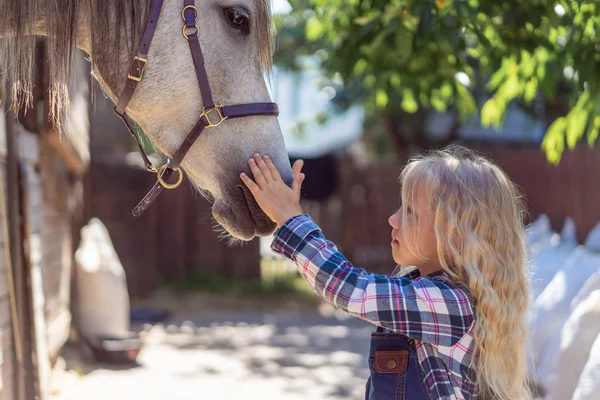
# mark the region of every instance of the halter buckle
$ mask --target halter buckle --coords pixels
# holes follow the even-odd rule
[[[147,59],[137,56],[135,56],[131,64],[129,73],[127,78],[137,82],[140,82],[143,76],[147,63]],[[136,62],[142,63],[141,64],[141,68],[140,65],[135,66]],[[140,75],[135,75],[135,74],[139,74]]]
[[[163,173],[165,169],[169,167],[169,163],[167,163],[163,165],[157,170],[156,169],[157,178],[160,184],[166,189],[174,189],[178,187],[182,182],[183,178],[183,174],[180,168],[176,168],[172,170],[179,173],[179,175],[176,183],[172,184],[167,183],[162,177],[162,173]]]
[[[207,109],[204,106],[200,115],[200,120],[204,117],[207,123],[206,127],[216,127],[220,125],[224,121],[229,117],[223,116],[220,105],[216,105]],[[218,118],[218,122],[212,122],[210,118],[211,113],[216,113],[216,118]]]

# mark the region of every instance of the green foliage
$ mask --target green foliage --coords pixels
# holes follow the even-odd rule
[[[405,112],[414,113],[421,107],[441,111],[455,109],[463,120],[478,110],[472,91],[478,85],[484,85],[492,97],[483,105],[481,116],[483,125],[500,127],[509,101],[518,101],[526,107],[541,98],[549,102],[564,102],[569,111],[567,115],[559,115],[549,128],[542,146],[551,162],[558,162],[565,147],[571,148],[587,136],[587,143],[592,145],[597,141],[600,124],[597,115],[600,101],[600,2],[586,1],[508,0],[502,1],[458,0],[289,0],[294,11],[279,23],[280,49],[285,49],[287,42],[292,48],[277,61],[281,64],[293,68],[298,55],[317,55],[325,71],[331,76],[338,75],[344,83],[365,88],[366,98],[355,98],[374,110],[394,109],[399,103]]]
[[[210,273],[199,274],[192,272],[164,285],[167,288],[180,293],[187,293],[197,291],[253,297],[278,297],[286,295],[299,296],[308,299],[318,299],[317,295],[312,291],[297,271],[294,264],[290,267],[285,268],[284,264],[290,261],[280,260],[262,259],[260,278],[250,278],[246,279],[225,277]],[[210,271],[209,267],[201,270]]]
[[[250,279],[239,279],[225,278],[214,275],[188,275],[164,286],[176,292],[184,293],[197,291],[236,295],[255,296],[265,297],[266,296],[279,296],[289,294],[311,297],[313,294],[300,276],[292,276],[278,277],[272,280]]]

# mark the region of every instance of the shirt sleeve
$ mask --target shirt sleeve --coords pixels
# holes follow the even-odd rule
[[[324,237],[319,227],[306,214],[292,218],[277,230],[271,247],[273,251],[295,261],[300,273],[311,288],[323,299],[355,316],[377,325],[408,336],[419,341],[441,346],[453,346],[468,332],[474,319],[474,312],[470,298],[464,290],[443,279],[396,277],[367,273],[364,269],[356,268],[341,254],[333,243]]]

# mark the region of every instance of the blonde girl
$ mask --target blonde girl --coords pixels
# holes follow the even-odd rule
[[[411,159],[400,175],[402,201],[399,210],[388,219],[391,230],[391,249],[395,263],[399,263],[398,273],[389,276],[372,274],[351,265],[330,241],[326,240],[318,226],[303,211],[299,203],[300,187],[304,177],[301,160],[293,165],[294,180],[290,188],[285,184],[268,156],[255,155],[248,162],[254,180],[242,172],[241,177],[261,207],[278,226],[272,246],[273,250],[295,261],[301,274],[314,291],[327,301],[353,315],[377,325],[377,331],[372,334],[369,364],[371,374],[364,398],[372,400],[403,399],[479,399],[522,400],[531,398],[527,385],[525,313],[528,305],[528,289],[524,257],[522,208],[514,185],[498,166],[482,156],[459,146],[439,150]]]

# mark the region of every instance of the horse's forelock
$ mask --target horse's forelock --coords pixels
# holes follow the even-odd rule
[[[109,57],[113,62],[114,54],[119,54],[120,46],[126,45],[129,53],[133,53],[152,0],[0,0],[0,36],[5,36],[0,41],[0,77],[3,89],[5,80],[9,75],[13,84],[12,99],[15,110],[31,106],[32,97],[35,38],[32,34],[42,30],[47,38],[46,55],[48,59],[50,112],[53,120],[60,128],[63,118],[63,114],[69,107],[69,94],[68,89],[75,53],[78,25],[82,17],[88,20],[91,33],[91,50],[98,62]],[[125,34],[130,39],[123,43],[122,39]],[[116,25],[109,24],[110,20],[117,21]]]
[[[271,15],[271,4],[270,0],[257,0],[257,10],[256,21],[257,33],[259,44],[259,48],[261,63],[264,69],[268,72],[270,72],[272,66],[273,52],[273,27]]]

